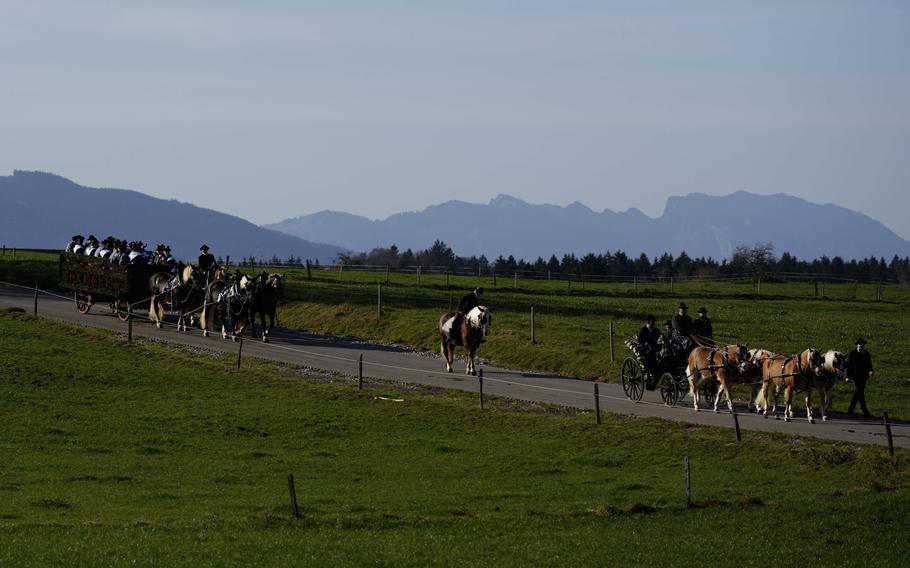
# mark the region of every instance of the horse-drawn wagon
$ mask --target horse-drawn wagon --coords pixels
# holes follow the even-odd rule
[[[105,259],[70,253],[61,253],[59,261],[59,287],[72,291],[76,308],[80,313],[87,314],[95,303],[107,302],[115,315],[125,322],[129,317],[131,308],[138,304],[148,307],[149,280],[152,275],[161,271],[161,267],[147,264],[120,265],[111,263]]]
[[[624,342],[632,353],[632,357],[626,357],[622,363],[621,376],[623,390],[629,400],[640,401],[645,390],[658,390],[662,401],[669,406],[675,406],[689,390],[688,378],[686,374],[687,360],[687,351],[672,345],[664,346],[652,361],[648,360],[635,335]],[[713,404],[717,391],[717,382],[713,382],[702,385],[701,394],[709,404]]]

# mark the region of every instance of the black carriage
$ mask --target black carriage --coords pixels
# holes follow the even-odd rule
[[[689,385],[686,374],[687,352],[671,343],[662,346],[654,359],[649,361],[643,352],[636,336],[632,336],[625,343],[634,356],[623,359],[621,370],[621,378],[623,390],[629,400],[640,401],[645,390],[658,390],[662,401],[669,406],[674,406],[688,393]],[[709,404],[713,404],[717,389],[716,381],[703,384],[701,394]]]
[[[105,259],[70,253],[61,253],[59,265],[59,287],[72,291],[76,308],[80,313],[87,314],[95,303],[104,302],[108,303],[112,312],[125,322],[129,317],[131,309],[139,306],[148,307],[149,281],[152,275],[163,270],[161,266],[142,264],[123,265],[113,264]]]

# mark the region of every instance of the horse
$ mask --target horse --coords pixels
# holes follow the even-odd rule
[[[821,400],[821,406],[820,410],[823,421],[827,421],[827,410],[831,407],[833,389],[837,381],[845,377],[846,369],[846,363],[844,354],[838,351],[830,350],[821,355],[823,361],[820,375],[813,378],[813,385],[819,392]]]
[[[176,309],[179,313],[177,327],[178,331],[188,331],[187,316],[189,316],[189,326],[193,325],[195,318],[195,314],[204,304],[204,297],[203,293],[204,279],[202,272],[192,265],[187,265],[179,268],[179,278],[168,272],[159,272],[152,275],[149,282],[151,297],[149,313],[151,321],[155,323],[156,327],[161,328],[167,308]]]
[[[758,406],[757,399],[763,383],[762,369],[764,361],[777,356],[777,354],[765,349],[750,349],[749,352],[751,357],[752,365],[742,374],[742,378],[751,389],[751,394],[749,408],[751,412],[759,412],[763,409]]]
[[[207,338],[210,330],[214,331],[220,326],[223,340],[228,338],[225,323],[226,316],[231,315],[231,339],[236,342],[241,336],[252,319],[251,312],[255,283],[249,276],[238,273],[233,277],[231,284],[224,280],[215,280],[208,285],[207,297],[200,321],[200,326],[203,330],[203,335]]]
[[[255,324],[255,313],[259,315],[262,328],[262,340],[267,343],[272,329],[277,319],[277,305],[283,299],[284,289],[284,276],[276,273],[269,274],[262,272],[259,276],[253,302],[252,333],[256,335]],[[269,324],[266,328],[266,315],[269,319]]]
[[[769,406],[772,386],[774,390],[774,399],[770,409],[770,414],[776,418],[777,404],[781,389],[785,389],[785,406],[784,419],[789,422],[793,416],[792,399],[795,390],[805,391],[806,395],[807,418],[809,423],[814,423],[812,412],[811,392],[815,385],[815,380],[822,376],[822,369],[823,361],[820,351],[815,348],[808,348],[803,351],[789,357],[779,356],[765,360],[763,366],[763,386],[756,403],[764,408],[763,416],[767,417],[769,413]]]
[[[720,388],[714,401],[714,411],[717,412],[722,393],[726,395],[728,408],[733,411],[733,405],[729,382],[731,378],[730,373],[737,370],[741,375],[751,367],[751,355],[746,345],[729,345],[717,348],[697,347],[690,352],[686,372],[695,411],[700,411],[698,404],[699,399],[698,390],[702,383],[715,378],[720,382]]]
[[[491,323],[491,310],[484,306],[477,306],[468,312],[462,319],[460,329],[454,330],[452,326],[455,316],[455,312],[449,312],[440,317],[437,330],[439,334],[441,343],[441,352],[446,363],[447,372],[453,372],[452,365],[456,346],[462,346],[468,353],[468,362],[466,366],[466,374],[476,375],[475,360],[476,352],[484,337],[490,333]]]

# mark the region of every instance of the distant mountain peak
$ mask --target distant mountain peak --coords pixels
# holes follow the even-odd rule
[[[530,204],[522,200],[506,194],[500,194],[490,200],[489,205],[496,207],[507,207],[526,206]]]

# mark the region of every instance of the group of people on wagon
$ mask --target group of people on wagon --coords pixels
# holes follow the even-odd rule
[[[87,238],[78,234],[73,236],[71,241],[64,250],[68,253],[80,254],[87,256],[104,259],[113,264],[125,265],[130,264],[146,264],[151,262],[155,255],[146,250],[146,244],[140,241],[129,242],[109,236],[100,241],[95,236],[90,234]],[[161,245],[164,249],[157,250],[155,254],[160,254],[162,259],[172,259],[169,248]]]
[[[645,320],[645,324],[640,330],[637,336],[638,349],[649,370],[654,370],[657,361],[666,357],[674,357],[680,354],[687,354],[698,345],[713,345],[713,326],[707,315],[707,308],[703,306],[698,309],[698,316],[694,321],[688,314],[688,307],[684,302],[680,302],[677,313],[670,320],[666,320],[663,331],[656,330],[656,321],[654,315],[648,315]]]

